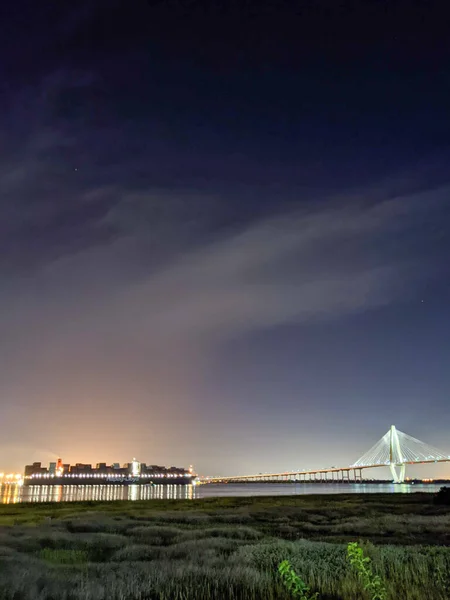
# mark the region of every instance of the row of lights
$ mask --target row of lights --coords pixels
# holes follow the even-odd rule
[[[439,459],[433,456],[429,456],[424,459],[417,457],[416,458],[413,462],[421,463],[421,462],[429,460],[434,460],[436,463]],[[382,465],[381,464],[389,466],[391,464],[389,460],[384,462],[379,461],[374,464],[380,465]],[[408,462],[408,459],[404,457],[400,457],[403,462]],[[374,463],[363,463],[365,464],[360,466],[369,466],[367,465],[372,464]],[[448,458],[450,461],[450,456]]]
[[[121,478],[129,475],[106,474],[89,473],[83,473],[79,474],[65,474],[61,476],[68,478],[114,478],[112,479]],[[192,477],[193,475],[189,473],[181,474],[154,474],[150,473],[148,474],[138,474],[133,477],[142,478],[150,478],[148,477],[161,478],[167,477],[171,478],[188,477]],[[53,474],[49,474],[46,473],[42,474],[33,474],[29,477],[34,478],[53,478],[56,476]],[[20,474],[17,478],[21,478]]]
[[[19,483],[19,484],[23,482],[23,478],[21,474],[17,474],[11,473],[7,474],[3,473],[0,473],[0,483]]]

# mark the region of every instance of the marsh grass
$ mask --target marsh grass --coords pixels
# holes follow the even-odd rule
[[[174,599],[285,600],[291,597],[279,580],[277,568],[286,559],[310,588],[324,600],[366,600],[361,584],[346,558],[346,543],[362,539],[363,549],[386,584],[387,598],[391,600],[449,600],[450,578],[450,508],[433,505],[431,498],[421,495],[393,495],[386,498],[350,497],[309,497],[221,499],[187,503],[182,501],[166,502],[91,504],[57,506],[53,505],[0,507],[0,521],[8,523],[0,528],[0,600],[170,600]]]
[[[83,550],[63,549],[44,548],[38,552],[39,558],[47,562],[55,564],[83,564],[88,562],[89,557],[87,552]]]

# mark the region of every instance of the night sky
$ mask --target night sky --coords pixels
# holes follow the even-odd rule
[[[151,464],[193,465],[200,474],[230,474],[351,464],[381,437],[391,425],[450,453],[450,46],[447,21],[433,2],[249,1],[77,2],[15,0],[3,2],[0,12],[0,467],[21,470],[25,462],[62,457],[65,462],[127,462],[134,457]],[[409,474],[450,476],[449,464],[438,468],[410,470]]]

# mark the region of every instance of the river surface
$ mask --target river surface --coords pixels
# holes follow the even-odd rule
[[[193,500],[214,497],[255,496],[356,493],[403,493],[426,492],[433,493],[438,491],[442,484],[360,484],[356,483],[336,484],[307,483],[295,484],[273,484],[255,483],[250,484],[162,485],[90,485],[30,486],[4,485],[0,487],[0,503],[7,504],[25,502],[59,502],[82,501],[144,500],[157,499],[186,499]]]

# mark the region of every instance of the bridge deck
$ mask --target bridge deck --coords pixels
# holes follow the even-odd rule
[[[233,482],[257,480],[258,481],[279,479],[282,478],[291,478],[295,477],[323,475],[331,473],[343,474],[353,472],[359,472],[360,478],[362,469],[384,468],[389,467],[391,463],[383,463],[385,464],[356,465],[345,467],[337,467],[322,469],[294,471],[281,472],[277,473],[262,473],[250,475],[244,475],[217,477],[208,477],[200,478],[201,483],[214,483]],[[406,465],[429,464],[446,462],[450,462],[450,457],[446,459],[431,460],[409,461],[402,463]]]

